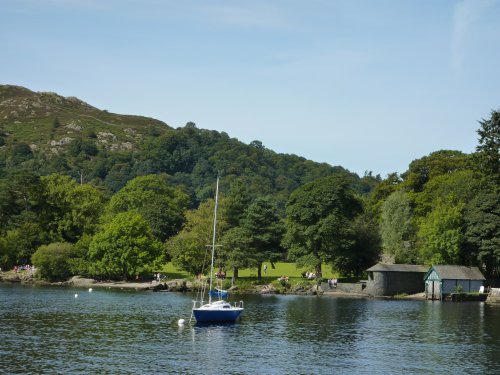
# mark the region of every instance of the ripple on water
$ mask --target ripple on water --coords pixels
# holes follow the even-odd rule
[[[0,292],[0,373],[69,373],[76,374],[99,373],[233,373],[237,374],[344,373],[372,374],[385,373],[500,373],[500,310],[475,303],[468,304],[436,303],[417,301],[391,301],[301,296],[244,296],[245,310],[240,324],[201,326],[186,324],[183,328],[176,325],[179,318],[189,319],[193,295],[169,293],[127,292],[107,290],[95,290],[89,294],[77,289],[43,288],[1,285]],[[73,298],[78,291],[80,298]]]

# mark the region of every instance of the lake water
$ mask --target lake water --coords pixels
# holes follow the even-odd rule
[[[80,289],[0,284],[0,373],[5,374],[229,374],[422,374],[500,374],[500,306],[489,306],[483,303],[464,303],[362,299],[321,296],[239,296],[246,303],[242,321],[234,325],[190,326],[178,327],[178,318],[189,319],[193,296],[179,293],[159,293],[94,289],[93,293]]]

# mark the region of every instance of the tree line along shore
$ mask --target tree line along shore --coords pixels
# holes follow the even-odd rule
[[[272,266],[281,262],[293,262],[300,270],[314,273],[321,280],[329,271],[337,277],[363,278],[365,270],[379,261],[414,264],[445,264],[478,266],[489,281],[500,277],[500,168],[499,147],[500,112],[494,111],[479,123],[476,151],[470,154],[451,150],[439,150],[413,161],[404,173],[392,173],[383,178],[370,172],[360,177],[342,168],[312,162],[296,156],[276,154],[256,140],[247,146],[225,134],[197,128],[194,122],[176,130],[151,119],[110,114],[76,100],[0,85],[2,119],[0,123],[0,268],[6,270],[20,264],[35,264],[41,278],[52,282],[65,281],[76,275],[97,280],[133,281],[147,277],[170,263],[191,277],[206,273],[212,225],[216,176],[221,175],[221,194],[217,232],[216,268],[232,275],[238,282],[259,284],[267,278],[262,265]],[[131,144],[130,148],[109,145],[115,138]],[[253,271],[255,279],[240,278],[246,268]],[[20,104],[34,111],[12,113]],[[38,136],[47,143],[35,143]],[[38,113],[37,108],[43,104],[44,110]]]

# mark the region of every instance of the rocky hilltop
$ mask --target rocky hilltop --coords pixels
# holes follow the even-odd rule
[[[75,97],[66,97],[50,92],[35,92],[23,87],[8,85],[0,85],[0,146],[7,146],[21,143],[28,144],[32,151],[38,151],[50,153],[60,153],[67,145],[76,140],[95,143],[101,148],[113,151],[138,149],[147,136],[163,134],[169,128],[167,124],[157,120],[140,116],[114,114],[107,111],[98,109]]]
[[[18,120],[34,119],[54,116],[71,109],[84,112],[93,112],[98,111],[97,108],[91,106],[75,97],[64,97],[52,92],[34,92],[28,89],[18,86],[0,85],[0,118],[4,120]]]

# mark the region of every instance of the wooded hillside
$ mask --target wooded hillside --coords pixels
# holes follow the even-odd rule
[[[0,267],[8,268],[16,264],[32,263],[32,254],[44,270],[55,269],[49,262],[63,259],[64,275],[77,273],[98,277],[128,278],[155,268],[169,260],[193,274],[199,273],[210,229],[211,209],[216,177],[221,175],[221,260],[225,268],[253,267],[259,271],[263,261],[293,260],[306,269],[320,271],[321,264],[326,262],[343,275],[358,275],[382,256],[402,263],[479,265],[489,278],[500,273],[499,113],[494,111],[489,118],[479,122],[477,153],[470,155],[458,151],[440,150],[413,161],[405,173],[389,175],[383,180],[368,173],[361,178],[341,167],[310,161],[299,156],[274,153],[256,140],[247,145],[223,133],[197,128],[194,122],[176,130],[158,120],[137,116],[114,114],[98,109],[75,98],[66,98],[53,93],[37,93],[17,86],[0,86]],[[48,272],[45,277],[57,277]]]

